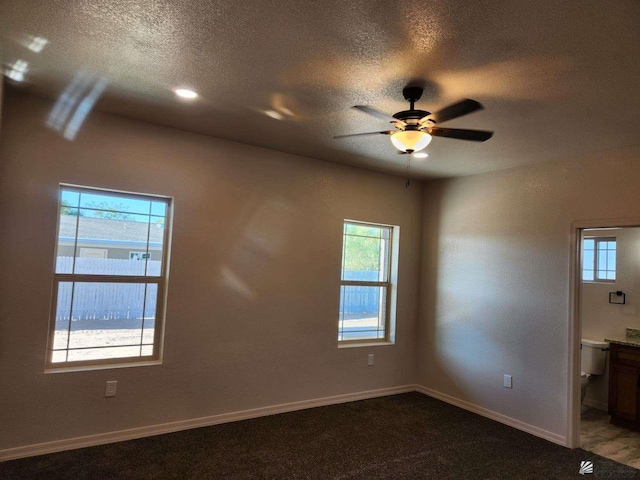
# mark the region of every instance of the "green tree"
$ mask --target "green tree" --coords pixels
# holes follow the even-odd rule
[[[79,211],[77,207],[70,205],[67,201],[63,200],[62,199],[61,206],[61,214],[63,215],[76,216],[84,216]]]
[[[87,204],[87,208],[97,209],[92,212],[91,216],[95,218],[100,218],[112,220],[119,220],[134,221],[135,219],[132,215],[125,213],[129,208],[125,203],[117,203],[106,201],[97,202],[95,201]]]
[[[379,229],[370,227],[363,226],[349,225],[345,243],[346,254],[344,261],[344,270],[361,270],[375,271],[380,268],[381,242]]]

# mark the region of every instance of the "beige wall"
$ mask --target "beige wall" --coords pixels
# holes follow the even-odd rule
[[[625,228],[610,230],[592,230],[584,233],[588,236],[616,236],[616,283],[583,283],[581,293],[581,306],[580,310],[582,326],[582,337],[591,339],[600,340],[607,338],[620,338],[625,336],[627,327],[640,328],[640,311],[638,307],[640,298],[640,228]],[[606,410],[608,401],[608,361],[607,368],[603,376],[594,376],[590,381],[585,402],[592,406]],[[619,290],[626,292],[625,305],[614,305],[609,303],[608,298],[609,292]]]
[[[570,226],[572,221],[631,217],[640,218],[640,148],[602,153],[576,161],[549,163],[470,177],[430,182],[425,185],[422,276],[418,355],[418,382],[428,388],[472,403],[561,436],[566,436],[568,341]],[[503,374],[513,374],[513,389],[503,389]]]
[[[220,140],[102,114],[92,114],[72,143],[43,126],[52,104],[36,98],[9,93],[4,106],[0,176],[0,416],[0,449],[295,401],[414,383],[422,201],[422,184],[416,181],[406,190],[403,179]],[[71,373],[44,374],[56,220],[58,182],[175,196],[164,365]],[[342,224],[344,218],[400,225],[401,231],[397,340],[394,346],[338,349],[336,343]],[[104,399],[105,380],[118,380],[118,396]],[[367,353],[375,353],[375,366],[367,367]]]

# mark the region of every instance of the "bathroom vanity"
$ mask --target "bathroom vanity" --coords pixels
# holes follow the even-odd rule
[[[607,339],[610,343],[610,364],[608,410],[613,424],[640,431],[640,330],[627,329],[627,336],[621,339]]]

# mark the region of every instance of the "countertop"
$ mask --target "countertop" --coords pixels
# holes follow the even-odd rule
[[[635,346],[640,347],[640,329],[628,328],[626,330],[627,335],[622,338],[605,338],[605,341],[622,345],[631,346]]]

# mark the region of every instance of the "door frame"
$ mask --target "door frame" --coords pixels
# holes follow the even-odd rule
[[[619,219],[589,220],[572,222],[570,229],[570,272],[569,285],[570,289],[568,347],[568,378],[567,401],[567,427],[566,446],[570,448],[578,448],[580,444],[580,343],[582,330],[580,305],[582,290],[581,266],[582,252],[582,234],[585,229],[640,227],[640,218],[623,218]]]

